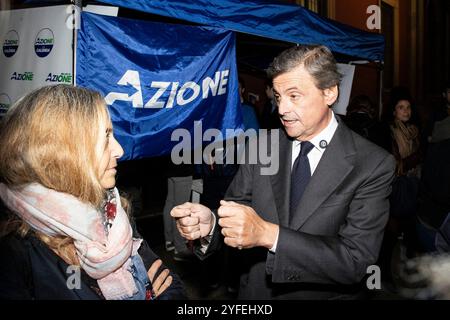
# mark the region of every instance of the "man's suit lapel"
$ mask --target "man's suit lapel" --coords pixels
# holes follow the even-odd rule
[[[331,195],[352,170],[353,166],[350,159],[355,153],[355,149],[352,138],[348,129],[340,123],[333,138],[330,142],[319,163],[302,197],[302,199],[296,211],[289,224],[290,229],[298,230],[327,198]],[[290,172],[288,179],[290,184]],[[287,203],[289,205],[289,196]]]
[[[289,223],[289,212],[290,190],[290,177],[291,173],[292,151],[292,142],[285,133],[284,130],[280,129],[279,158],[279,169],[276,175],[271,176],[272,187],[277,209],[279,221],[280,225],[287,227]]]

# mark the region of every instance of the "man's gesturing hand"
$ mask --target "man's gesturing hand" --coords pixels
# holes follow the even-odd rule
[[[193,240],[205,237],[209,234],[213,226],[212,225],[213,220],[211,211],[206,207],[202,205],[187,202],[181,205],[177,206],[172,209],[170,213],[172,217],[176,219],[176,224],[179,231],[182,237],[188,240]]]
[[[263,247],[271,249],[275,243],[279,227],[276,225],[265,221],[250,207],[238,204],[234,202],[221,200],[221,206],[218,211],[219,218],[219,224],[222,228],[222,233],[225,237],[224,241],[228,246],[235,247],[240,249],[244,248]]]

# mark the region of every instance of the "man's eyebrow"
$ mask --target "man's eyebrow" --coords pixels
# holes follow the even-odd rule
[[[292,87],[285,89],[284,92],[287,92],[293,90],[299,90],[299,88],[297,87]],[[280,94],[279,93],[279,92],[274,89],[273,88],[274,93]]]

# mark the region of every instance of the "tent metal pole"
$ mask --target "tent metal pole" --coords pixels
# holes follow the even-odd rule
[[[73,9],[72,15],[73,13],[73,24],[72,33],[73,37],[72,46],[72,83],[75,87],[76,85],[76,58],[77,40],[77,36],[80,20],[80,16],[82,8],[82,0],[71,0],[72,4],[78,8]]]
[[[379,90],[379,120],[383,119],[382,118],[383,112],[383,69],[382,67],[378,73],[379,75],[379,86],[378,84]],[[382,65],[383,67],[383,64]]]

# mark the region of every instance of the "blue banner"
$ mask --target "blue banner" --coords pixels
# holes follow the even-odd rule
[[[232,30],[299,44],[320,44],[328,46],[332,51],[352,57],[376,61],[384,61],[384,49],[385,45],[383,35],[364,31],[320,16],[315,13],[297,5],[274,0],[179,0],[142,0],[138,1],[118,0],[99,0],[102,2],[121,7],[130,8],[136,10],[210,26]]]
[[[178,128],[186,129],[194,136],[194,122],[201,121],[202,131],[212,128],[220,129],[225,136],[225,130],[243,128],[239,96],[235,51],[235,36],[233,32],[217,28],[164,24],[97,15],[90,13],[81,13],[81,27],[78,33],[76,73],[76,85],[94,89],[102,93],[110,110],[114,128],[114,134],[126,152],[122,160],[133,159],[169,154],[178,141],[171,141],[172,132]]]

